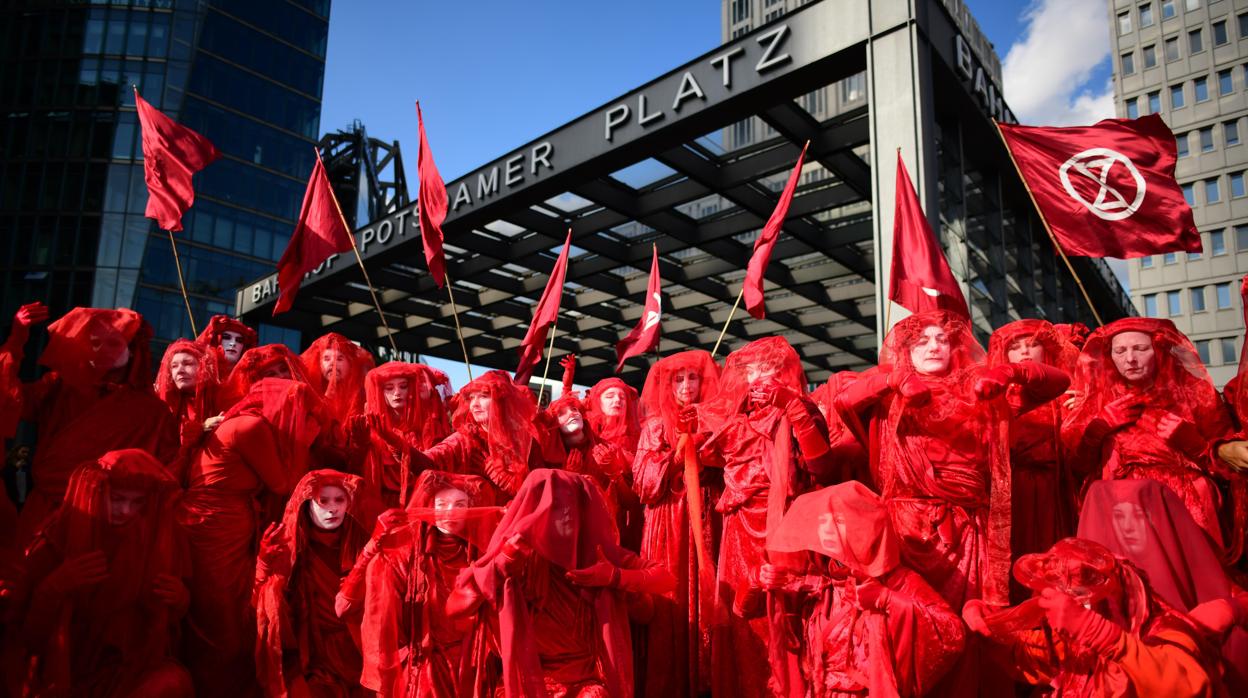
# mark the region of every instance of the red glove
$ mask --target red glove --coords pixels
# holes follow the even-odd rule
[[[979,371],[972,384],[972,388],[979,400],[984,401],[992,400],[1004,393],[1011,383],[1015,381],[1016,372],[1013,366],[1006,364],[983,369]]]
[[[38,301],[21,306],[14,316],[9,337],[4,346],[18,353],[29,337],[30,330],[33,325],[45,321],[48,317],[48,308],[41,302]]]
[[[1099,417],[1111,431],[1120,429],[1135,423],[1143,413],[1144,405],[1138,396],[1128,394],[1111,401],[1102,408]]]
[[[1073,642],[1100,652],[1107,652],[1123,634],[1123,630],[1098,613],[1084,607],[1068,594],[1053,588],[1048,588],[1042,591],[1039,604],[1045,610],[1047,622],[1054,630],[1064,634]]]
[[[969,629],[985,637],[991,636],[991,631],[985,620],[985,611],[988,607],[981,599],[973,599],[966,602],[962,611],[962,617]]]
[[[568,581],[576,585],[589,588],[614,587],[618,585],[620,580],[620,569],[607,560],[600,545],[597,551],[598,560],[587,567],[566,572],[565,576]]]
[[[523,570],[525,563],[532,550],[531,546],[525,541],[522,535],[518,533],[504,543],[499,555],[499,568],[504,576],[513,576]]]
[[[67,594],[85,586],[96,584],[105,580],[108,576],[107,560],[103,552],[97,550],[64,560],[54,571],[45,578],[42,586],[53,593],[60,595]]]
[[[560,365],[564,370],[562,381],[562,394],[567,395],[573,392],[574,377],[576,366],[576,354],[568,354],[560,360]]]
[[[869,579],[857,587],[857,594],[859,601],[859,606],[863,609],[886,613],[892,600],[892,592],[877,580]]]
[[[1194,424],[1172,413],[1166,412],[1156,422],[1158,435],[1171,447],[1194,459],[1202,455],[1208,446],[1208,442],[1200,433]]]
[[[793,581],[793,574],[785,568],[768,563],[764,563],[759,569],[759,581],[765,589],[772,590],[780,590]]]
[[[190,596],[189,591],[181,579],[173,575],[162,573],[155,576],[152,583],[152,594],[160,603],[170,609],[183,610],[189,606]]]
[[[269,525],[262,537],[257,560],[257,576],[266,577],[274,575],[288,575],[290,571],[290,553],[285,544],[282,536],[284,529],[284,523],[274,523]]]
[[[921,407],[929,403],[931,399],[931,391],[925,381],[912,373],[906,373],[897,383],[897,391],[901,396],[907,406]]]
[[[690,434],[696,433],[698,426],[698,416],[697,407],[690,406],[683,409],[678,413],[676,427],[677,433]]]

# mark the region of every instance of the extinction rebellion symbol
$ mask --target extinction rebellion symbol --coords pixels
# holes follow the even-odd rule
[[[1145,180],[1129,158],[1113,150],[1105,148],[1091,148],[1073,156],[1060,166],[1059,173],[1064,189],[1071,197],[1101,219],[1112,221],[1127,219],[1137,211],[1144,200],[1146,189]],[[1117,185],[1126,184],[1123,177],[1110,178],[1119,165],[1127,171],[1134,182],[1135,190],[1129,201]],[[1081,183],[1085,191],[1096,191],[1095,196],[1090,202],[1072,180],[1072,169],[1077,182]]]

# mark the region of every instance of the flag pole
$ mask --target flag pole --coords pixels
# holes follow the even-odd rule
[[[712,360],[717,353],[719,347],[725,335],[729,325],[742,299],[744,291],[744,280],[742,287],[732,307],[711,353]]]
[[[1052,243],[1080,290],[1098,326],[1103,326],[1104,323],[1081,279],[1054,234],[1036,200],[1035,196],[1022,173],[997,120],[993,119],[993,124],[1020,179]]]
[[[557,315],[556,321],[551,323],[551,335],[545,361],[542,380],[539,386],[539,393],[537,399],[538,404],[540,409],[541,399],[544,393],[544,389],[552,356],[555,337],[557,333]]]
[[[453,313],[453,317],[457,335],[463,354],[466,368],[468,373],[469,381],[473,381],[473,376],[465,343],[458,317],[457,306],[453,295],[452,282],[446,270],[444,268],[444,278]]]
[[[354,254],[377,311],[393,353],[397,356],[398,352],[396,344],[381,307],[374,287],[369,276],[358,247],[351,227],[347,222],[336,196],[331,187],[331,197],[344,228],[347,232]],[[318,160],[320,159],[319,148],[314,147]]]
[[[198,332],[189,301],[189,297],[185,283],[181,264],[175,238],[172,231],[166,230],[168,236],[170,241],[181,292],[190,324],[192,336],[197,336]]]

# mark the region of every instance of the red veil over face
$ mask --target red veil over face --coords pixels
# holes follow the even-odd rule
[[[365,375],[376,365],[369,352],[340,334],[331,332],[318,338],[301,355],[305,375],[308,381],[324,398],[331,414],[342,423],[351,415],[360,413],[363,407]],[[332,373],[327,379],[322,372],[322,355],[331,349],[347,360],[346,371],[340,374]]]
[[[998,327],[990,336],[987,362],[990,367],[1009,363],[1008,352],[1011,346],[1018,340],[1031,339],[1044,347],[1044,363],[1072,373],[1076,364],[1079,351],[1062,332],[1046,320],[1034,319],[1023,319]]]
[[[451,431],[449,418],[442,399],[437,389],[437,378],[426,365],[400,362],[389,362],[367,372],[364,383],[365,399],[365,414],[381,416],[383,427],[393,432],[416,434],[422,449],[427,449],[446,437]],[[387,382],[396,379],[407,380],[408,396],[404,409],[397,413],[389,407],[384,394],[384,387]]]
[[[705,416],[710,430],[716,432],[734,415],[740,412],[748,397],[750,384],[747,375],[747,367],[753,364],[769,364],[776,368],[775,381],[796,391],[801,395],[807,395],[807,383],[800,359],[795,351],[783,337],[772,336],[756,340],[729,354],[719,380],[718,390],[713,398],[706,402],[700,414]]]
[[[39,360],[41,364],[58,373],[64,381],[79,390],[86,390],[98,384],[109,372],[116,361],[128,350],[129,360],[119,381],[145,393],[151,391],[151,362],[150,343],[153,333],[149,324],[135,311],[123,308],[115,310],[77,307],[48,326],[49,341]]]
[[[673,378],[682,372],[691,371],[699,376],[700,389],[695,404],[707,402],[718,393],[720,373],[719,367],[709,353],[703,350],[690,350],[666,357],[658,361],[649,369],[640,399],[646,419],[661,418],[668,444],[675,444],[676,418],[682,408],[677,402],[674,391]]]
[[[938,326],[944,331],[950,342],[950,360],[947,375],[954,376],[981,365],[984,360],[985,352],[975,339],[969,323],[964,318],[946,311],[928,311],[911,315],[900,321],[889,331],[880,355],[880,367],[889,370],[902,370],[908,372],[915,372],[910,356],[911,350],[922,338],[927,326]]]
[[[254,384],[265,378],[267,373],[280,367],[289,373],[290,379],[308,384],[300,358],[283,344],[269,344],[260,346],[246,352],[235,366],[222,390],[222,408],[227,408],[246,396]]]
[[[216,363],[211,357],[210,349],[197,342],[179,338],[169,345],[163,357],[156,377],[155,388],[157,396],[168,405],[173,414],[191,421],[200,422],[216,413],[214,399],[218,382],[216,370]],[[184,392],[178,389],[171,376],[171,363],[176,354],[188,354],[198,361],[198,380],[192,391]]]
[[[787,553],[807,551],[832,558],[860,575],[881,578],[900,564],[900,545],[880,497],[860,482],[850,481],[799,496],[791,505],[780,525],[768,535],[767,549]],[[833,543],[830,547],[824,543],[828,538]]]
[[[531,392],[523,387],[515,386],[507,372],[498,370],[488,372],[467,384],[455,398],[452,425],[458,431],[472,432],[481,429],[489,446],[487,458],[487,472],[491,462],[499,472],[511,472],[528,466],[529,453],[534,441],[533,422],[537,408]],[[490,398],[489,416],[487,425],[478,425],[470,412],[470,397],[475,394],[487,394]]]
[[[638,408],[638,392],[619,378],[611,377],[600,381],[591,388],[586,399],[586,419],[593,432],[601,439],[631,453],[635,450],[640,431]],[[623,407],[618,415],[607,415],[603,410],[601,402],[604,393],[613,388],[619,388],[623,393]]]

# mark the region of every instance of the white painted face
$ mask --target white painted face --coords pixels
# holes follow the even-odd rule
[[[701,382],[701,375],[698,371],[691,369],[681,369],[674,374],[671,379],[673,394],[677,405],[683,407],[691,405],[697,402],[700,396]]]
[[[225,358],[231,365],[235,364],[241,357],[244,350],[244,346],[241,333],[226,330],[222,332],[220,338],[220,347]]]
[[[475,422],[484,429],[488,427],[490,408],[492,404],[492,396],[487,392],[474,392],[469,397],[469,412]]]
[[[90,340],[94,357],[91,363],[98,368],[107,370],[124,368],[129,362],[131,355],[129,346],[122,335],[109,327],[104,330],[91,333]]]
[[[313,523],[317,528],[328,531],[338,529],[345,520],[350,501],[349,497],[344,489],[335,485],[323,485],[310,501],[309,512]]]
[[[951,346],[949,337],[942,328],[936,325],[931,325],[924,328],[922,335],[910,349],[910,357],[912,365],[918,373],[926,375],[941,375],[948,371],[951,353]]]
[[[1155,353],[1151,336],[1145,332],[1130,331],[1117,334],[1111,340],[1111,356],[1114,364],[1120,375],[1129,383],[1146,382],[1153,378],[1156,368]]]
[[[200,374],[200,361],[195,355],[188,352],[177,352],[172,357],[169,364],[170,378],[173,384],[179,391],[190,392],[198,385]]]
[[[144,491],[128,489],[112,488],[109,493],[109,507],[108,522],[110,526],[117,527],[123,526],[137,519],[145,506],[148,494]]]
[[[265,367],[260,373],[260,378],[271,378],[292,379],[292,374],[289,367],[285,361],[277,361]]]
[[[560,411],[557,416],[557,420],[561,432],[566,435],[573,435],[581,432],[584,427],[584,418],[580,411],[573,407],[568,407]]]
[[[466,522],[462,517],[448,516],[440,517],[436,514],[455,512],[462,512],[470,507],[470,496],[457,488],[447,488],[436,493],[433,501],[435,513],[435,525],[438,530],[451,535],[459,535],[466,527]]]
[[[1143,554],[1148,544],[1148,522],[1147,515],[1142,508],[1132,502],[1119,502],[1114,505],[1112,511],[1114,531],[1117,539],[1124,549],[1135,555]]]
[[[344,353],[333,348],[329,348],[322,352],[320,359],[320,369],[323,377],[326,382],[340,381],[346,378],[348,372],[349,364],[348,358]]]
[[[843,514],[831,512],[820,513],[817,533],[820,543],[827,555],[838,558],[843,552],[842,543],[847,537],[847,525]]]
[[[1043,362],[1045,358],[1044,345],[1034,337],[1020,337],[1010,344],[1007,350],[1007,360],[1011,363],[1018,363],[1026,361]]]
[[[613,387],[604,391],[600,397],[600,407],[605,415],[614,417],[622,414],[624,409],[625,401],[625,394],[622,388]]]
[[[383,397],[386,403],[391,409],[397,412],[402,410],[408,405],[410,390],[410,384],[408,380],[404,378],[398,378],[385,381],[382,386]]]
[[[779,367],[776,363],[769,361],[764,361],[747,364],[745,367],[745,373],[747,382],[750,387],[762,381],[775,378],[779,372]]]

